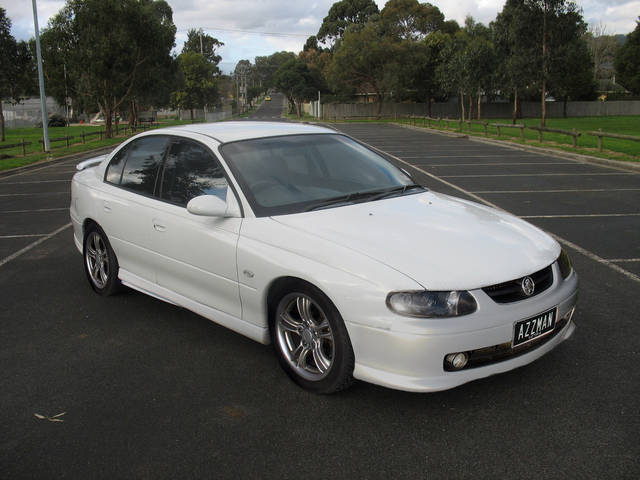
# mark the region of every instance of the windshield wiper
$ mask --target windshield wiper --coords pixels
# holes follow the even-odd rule
[[[354,192],[349,194],[336,197],[314,204],[306,209],[305,211],[312,211],[342,204],[351,204],[355,202],[355,200],[361,200],[365,199],[371,201],[381,199],[393,195],[402,195],[406,192],[417,188],[424,189],[422,186],[415,184],[409,184],[391,188],[391,189],[378,190],[363,192]]]
[[[404,195],[407,191],[416,189],[417,188],[424,190],[424,187],[417,184],[408,184],[388,189],[375,195],[370,198],[371,201],[382,199],[394,195]]]
[[[349,194],[336,197],[323,201],[314,204],[306,209],[305,211],[311,211],[329,207],[334,206],[340,204],[348,204],[353,203],[354,200],[365,197],[369,196],[372,192],[354,192]]]

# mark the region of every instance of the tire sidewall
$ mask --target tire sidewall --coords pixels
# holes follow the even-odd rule
[[[97,224],[91,224],[86,230],[83,241],[83,262],[85,274],[90,285],[95,292],[103,296],[107,296],[116,293],[120,285],[118,277],[118,272],[119,268],[116,256],[104,231]],[[87,264],[87,241],[92,233],[98,234],[101,238],[107,250],[107,254],[109,263],[109,272],[108,279],[104,287],[101,288],[96,285],[92,279]]]

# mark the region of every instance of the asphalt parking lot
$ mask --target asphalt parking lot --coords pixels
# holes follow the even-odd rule
[[[436,191],[488,202],[521,216],[558,236],[564,242],[582,281],[575,335],[553,352],[523,368],[440,393],[410,394],[356,382],[350,390],[330,397],[309,394],[296,387],[280,369],[271,350],[189,312],[130,290],[110,299],[96,296],[89,287],[68,226],[69,182],[78,159],[0,178],[0,286],[3,306],[0,327],[0,478],[373,478],[638,478],[640,474],[640,376],[638,372],[640,328],[640,174],[387,125],[343,124],[339,129],[392,155],[422,183]],[[253,115],[273,116],[260,109]],[[268,107],[278,108],[276,96]]]

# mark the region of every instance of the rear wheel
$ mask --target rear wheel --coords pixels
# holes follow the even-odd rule
[[[271,336],[280,363],[289,376],[297,383],[306,389],[320,393],[331,393],[347,388],[353,382],[354,355],[347,331],[341,316],[331,301],[319,289],[303,283],[290,286],[289,292],[282,292],[271,319]]]
[[[106,235],[101,228],[94,224],[88,226],[85,235],[83,247],[84,267],[87,278],[92,288],[99,294],[105,296],[112,295],[118,291],[120,283],[117,277],[118,271],[118,264],[117,259],[110,245]]]

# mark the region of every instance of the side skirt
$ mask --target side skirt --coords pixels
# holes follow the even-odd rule
[[[260,327],[228,314],[196,302],[163,287],[141,278],[121,268],[120,267],[118,276],[124,285],[148,295],[171,304],[185,308],[216,323],[232,330],[265,345],[270,343],[270,338],[268,328]]]

